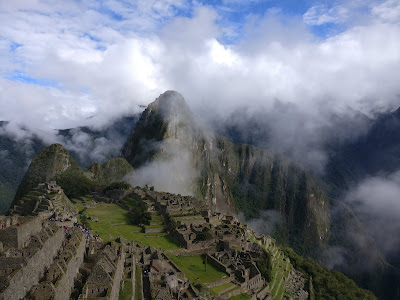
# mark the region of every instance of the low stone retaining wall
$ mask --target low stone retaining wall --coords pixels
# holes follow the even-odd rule
[[[205,283],[205,284],[208,288],[212,288],[217,286],[231,282],[231,279],[228,275],[227,277],[216,281],[212,282]]]
[[[147,233],[160,233],[165,231],[165,228],[163,227],[144,227],[144,232]]]

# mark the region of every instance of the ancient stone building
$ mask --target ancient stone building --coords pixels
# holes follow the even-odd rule
[[[69,227],[50,220],[43,220],[39,217],[14,215],[9,217],[0,216],[1,227],[0,232],[0,300],[23,299],[48,300],[69,299],[86,299],[100,296],[104,299],[118,299],[124,270],[126,252],[123,244],[105,244],[92,239],[77,226]]]

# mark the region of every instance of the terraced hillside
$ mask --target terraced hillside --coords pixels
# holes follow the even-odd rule
[[[11,215],[22,215],[20,216],[39,215],[44,214],[49,216],[54,215],[58,217],[63,218],[74,215],[77,211],[77,210],[62,190],[54,191],[50,191],[46,189],[40,188],[34,188],[27,194],[20,199],[14,202],[12,207],[10,208],[9,213]]]
[[[98,195],[89,195],[72,200],[79,213],[79,221],[89,228],[93,235],[99,235],[103,241],[112,241],[121,239],[134,242],[139,248],[136,260],[135,273],[131,273],[125,277],[125,286],[120,295],[120,299],[142,299],[153,293],[152,286],[153,282],[149,280],[146,272],[152,272],[153,276],[157,275],[152,268],[151,256],[164,257],[163,261],[171,266],[181,274],[190,285],[193,296],[197,295],[204,299],[230,299],[234,300],[263,299],[309,299],[309,294],[318,299],[323,299],[320,289],[314,289],[310,281],[310,275],[303,268],[297,269],[292,262],[293,256],[288,254],[270,237],[258,234],[244,224],[240,224],[247,239],[240,247],[236,240],[232,243],[225,239],[226,243],[238,246],[234,248],[226,248],[223,241],[230,233],[224,232],[219,243],[215,244],[206,244],[200,248],[195,247],[191,249],[184,246],[171,237],[171,226],[191,226],[187,224],[201,224],[201,219],[208,220],[211,227],[219,228],[227,220],[231,220],[230,216],[219,216],[206,213],[199,208],[192,209],[182,204],[187,210],[179,213],[177,202],[168,199],[183,199],[176,195],[135,188],[131,190],[125,197],[117,200]],[[240,282],[234,273],[230,273],[229,268],[224,270],[214,258],[224,253],[233,253],[239,257],[243,253],[257,253],[257,247],[266,253],[270,259],[271,267],[269,274],[263,273],[263,280],[256,288],[252,289]],[[148,225],[143,224],[133,225],[130,212],[138,207],[138,203],[145,204],[146,209],[150,216]],[[372,294],[355,286],[353,281],[352,289],[358,291],[359,299],[376,299]],[[341,284],[347,284],[349,280],[343,275]],[[350,296],[345,299],[353,299],[344,288],[341,292]],[[263,268],[263,264],[256,264],[256,257],[253,263],[259,268]],[[165,214],[161,210],[170,210],[171,214]],[[145,257],[150,257],[148,266]],[[295,264],[299,263],[296,257]],[[162,205],[169,203],[167,207]],[[328,271],[330,277],[333,274]]]

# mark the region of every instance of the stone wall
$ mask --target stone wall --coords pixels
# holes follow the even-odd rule
[[[131,300],[135,300],[135,296],[136,282],[136,258],[133,254],[132,257],[132,268],[131,272],[132,288],[132,296]]]
[[[257,274],[257,275],[248,280],[248,284],[247,286],[249,290],[257,290],[263,286],[264,282],[264,281],[261,276],[261,274]]]
[[[113,275],[113,282],[111,292],[109,298],[111,300],[118,300],[121,286],[121,283],[123,279],[124,271],[125,255],[125,251],[121,251],[121,254],[116,265],[116,269],[114,274]]]
[[[231,279],[228,275],[227,277],[219,280],[207,283],[206,282],[207,287],[212,288],[216,286],[222,285],[227,283],[231,282]]]
[[[144,232],[147,233],[160,233],[165,231],[165,228],[161,226],[159,227],[144,227]]]
[[[224,299],[228,299],[232,297],[236,296],[243,293],[245,293],[248,291],[244,288],[243,287],[236,289],[228,293],[227,293],[224,295],[223,296]],[[250,299],[253,300],[253,298]]]
[[[257,299],[265,299],[270,292],[268,285],[264,287],[261,291],[256,294]]]
[[[45,241],[40,249],[35,252],[27,261],[26,265],[11,275],[8,287],[0,294],[0,300],[17,299],[22,299],[31,288],[38,283],[41,277],[43,277],[46,267],[49,267],[61,246],[64,239],[64,233],[62,229],[56,227],[54,234]]]
[[[42,230],[42,222],[40,218],[34,218],[16,227],[17,228],[18,244],[18,249],[22,248],[26,243],[32,235],[34,235],[38,233]]]
[[[208,254],[207,255],[208,259],[219,269],[224,272],[228,274],[230,274],[230,273],[227,269],[225,265],[222,264],[222,263],[212,256]]]
[[[71,291],[74,285],[74,279],[76,275],[79,271],[79,269],[83,262],[86,246],[86,238],[84,234],[80,234],[81,236],[79,243],[77,246],[76,253],[67,263],[67,269],[65,273],[60,276],[55,284],[55,300],[66,300],[70,299]]]
[[[79,297],[79,299],[89,299],[98,298],[116,300],[118,299],[124,272],[125,257],[126,253],[123,249],[117,251],[115,243],[110,246],[108,244],[103,250],[92,271],[83,289],[82,293]],[[121,253],[118,258],[117,253]]]
[[[13,247],[19,249],[23,248],[29,239],[31,235],[37,234],[38,232],[42,230],[42,222],[40,218],[32,217],[17,217],[21,220],[15,220],[16,224],[13,224],[6,228],[0,230],[0,242],[2,242],[5,247]]]
[[[204,249],[204,250],[209,248],[215,244],[215,240],[214,239],[210,239],[212,240],[203,241],[195,243],[190,243],[187,245],[187,249],[191,251]]]

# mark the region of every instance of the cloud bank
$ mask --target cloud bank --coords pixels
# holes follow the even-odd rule
[[[399,200],[400,190],[400,170],[394,173],[384,176],[379,176],[368,178],[361,183],[346,196],[346,200],[351,206],[368,232],[373,236],[377,243],[379,249],[389,256],[398,255],[398,248],[400,245],[400,237],[398,233],[400,232],[400,222],[399,218],[400,212],[400,204]]]
[[[313,113],[317,107],[322,105],[333,109],[347,105],[367,113],[377,109],[393,109],[399,102],[400,87],[397,80],[400,76],[400,4],[396,1],[369,1],[362,5],[340,3],[332,7],[312,6],[303,16],[289,17],[278,10],[268,10],[262,15],[250,15],[243,26],[240,36],[232,43],[224,43],[227,27],[218,8],[186,1],[133,1],[131,5],[118,1],[107,1],[101,5],[91,1],[73,2],[61,5],[56,1],[36,1],[1,2],[0,9],[0,78],[0,118],[25,124],[33,128],[68,128],[91,123],[86,118],[97,115],[95,126],[101,126],[111,118],[126,112],[140,112],[140,105],[146,105],[165,90],[174,89],[181,92],[194,110],[204,113],[211,110],[223,115],[243,105],[270,108],[276,99],[297,104],[304,111]],[[311,31],[315,26],[328,23],[340,23],[345,25],[340,32],[324,37],[315,36]],[[356,21],[348,22],[354,16]]]

